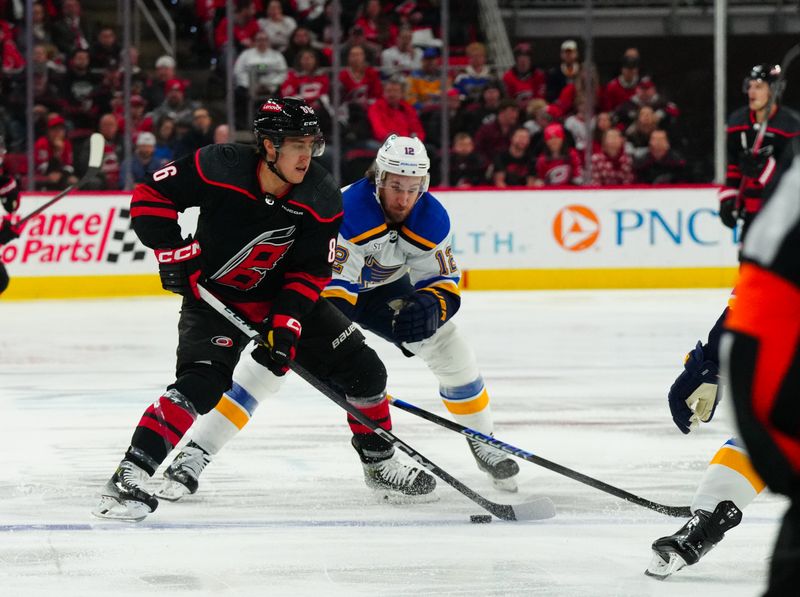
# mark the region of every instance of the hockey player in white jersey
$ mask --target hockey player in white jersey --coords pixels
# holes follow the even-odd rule
[[[452,237],[448,212],[428,190],[430,163],[424,146],[418,139],[393,135],[385,141],[366,177],[343,189],[344,219],[339,235],[333,279],[322,295],[355,322],[398,346],[408,357],[419,356],[438,379],[441,400],[457,422],[486,434],[493,433],[493,421],[488,396],[473,350],[451,320],[460,306],[459,271],[452,253]],[[248,422],[258,404],[275,391],[260,379],[252,359],[242,359],[234,372],[232,389],[225,393],[216,408],[199,420],[192,438],[164,473],[165,481],[158,495],[175,500],[198,489],[198,477],[213,456]],[[479,467],[500,490],[517,491],[518,464],[496,449],[468,439],[468,446]],[[378,490],[386,489],[368,465],[378,455],[370,453],[370,430],[347,418],[354,435],[353,444],[362,459],[367,485]]]

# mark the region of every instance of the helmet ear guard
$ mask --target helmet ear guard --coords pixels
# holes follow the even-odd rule
[[[420,177],[421,181],[420,195],[428,190],[430,179],[429,171],[430,163],[424,144],[417,138],[399,136],[394,134],[389,136],[378,151],[375,162],[375,181],[376,187],[382,187],[386,174],[391,173],[403,176]]]

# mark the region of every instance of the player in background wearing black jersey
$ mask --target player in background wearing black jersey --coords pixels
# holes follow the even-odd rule
[[[255,348],[251,357],[264,367],[260,383],[276,390],[293,359],[315,375],[341,390],[350,402],[385,429],[391,429],[384,365],[351,322],[319,294],[330,280],[342,210],[341,194],[330,174],[310,158],[323,154],[324,143],[315,111],[299,98],[269,99],[259,109],[254,125],[258,148],[233,144],[211,145],[162,168],[134,190],[131,207],[132,224],[141,241],[155,251],[164,288],[182,295],[175,381],[145,410],[123,459],[104,488],[93,514],[104,519],[141,520],[157,508],[158,501],[145,484],[199,416],[210,411],[231,384],[233,370],[248,339],[222,316],[198,299],[197,285],[200,280],[216,296],[263,330],[269,346]],[[354,444],[366,469],[377,468],[375,480],[405,494],[422,495],[434,491],[435,479],[423,470],[397,462],[392,446],[372,432],[357,435]],[[176,214],[191,206],[200,206],[195,238],[182,238]]]
[[[3,167],[3,161],[6,153],[6,149],[3,137],[0,135],[0,203],[8,214],[12,214],[17,210],[19,203],[19,187],[15,178],[4,174]],[[15,239],[19,236],[18,230],[13,226],[8,218],[3,218],[0,222],[0,247]],[[9,278],[4,265],[0,259],[0,293],[4,292],[8,286],[9,282]]]
[[[792,140],[800,136],[800,116],[775,101],[767,116],[768,101],[773,94],[780,96],[780,66],[762,64],[754,66],[744,80],[743,89],[747,96],[748,105],[737,110],[730,116],[727,128],[727,172],[725,185],[720,191],[720,217],[726,226],[736,228],[739,219],[743,219],[742,238],[747,234],[751,223],[768,200],[779,180],[790,164]],[[737,438],[730,438],[714,455],[700,482],[691,505],[694,516],[675,534],[658,539],[652,544],[653,556],[646,574],[663,579],[686,565],[694,564],[721,540],[725,532],[741,521],[741,512],[763,489],[765,484],[754,468],[746,450]],[[687,355],[683,371],[670,388],[668,400],[673,419],[682,432],[687,434],[701,423],[711,421],[722,392],[719,376],[719,341],[727,314],[735,311],[735,288],[730,302],[710,332],[706,345],[700,343]],[[767,126],[761,149],[757,152],[751,151],[759,126]]]

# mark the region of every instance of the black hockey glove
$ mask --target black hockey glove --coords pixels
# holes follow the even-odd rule
[[[402,306],[396,313],[393,320],[393,330],[396,342],[416,342],[429,338],[437,331],[440,323],[441,311],[439,300],[433,293],[426,291],[416,292],[405,299]]]
[[[19,205],[19,187],[15,178],[6,176],[0,176],[0,202],[5,210],[10,214],[16,211]]]
[[[267,368],[277,376],[283,376],[289,369],[289,362],[295,359],[296,348],[302,329],[300,322],[294,318],[278,314],[270,316],[268,323],[268,330],[266,335],[267,345],[258,346],[251,355],[257,362]]]
[[[764,171],[766,167],[768,160],[772,153],[772,146],[765,146],[754,152],[749,149],[744,150],[740,155],[739,162],[740,169],[743,175],[749,178],[759,178]]]
[[[671,387],[668,396],[668,401],[673,420],[682,433],[687,434],[702,422],[709,422],[712,418],[721,396],[719,385],[719,369],[716,363],[706,359],[700,341],[696,346],[686,357],[683,370]]]
[[[199,300],[200,296],[197,286],[201,276],[201,268],[200,257],[201,251],[199,243],[189,237],[185,245],[170,249],[156,249],[155,253],[159,266],[159,270],[162,286],[165,290],[186,296],[193,296]]]
[[[13,226],[9,220],[3,220],[0,224],[0,246],[4,245],[13,240],[19,237],[19,231]]]
[[[730,197],[721,201],[719,211],[720,218],[723,224],[729,228],[733,229],[737,226],[738,218],[735,207],[736,203],[736,197]]]

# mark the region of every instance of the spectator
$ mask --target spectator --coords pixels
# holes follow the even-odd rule
[[[579,104],[585,107],[585,102],[592,97],[592,111],[595,112],[603,103],[602,91],[597,72],[593,65],[584,65],[581,76],[577,77],[573,82],[567,84],[561,91],[557,100],[551,104],[554,117],[563,119],[575,113]]]
[[[42,179],[36,187],[47,190],[60,190],[78,180],[74,175],[72,144],[66,135],[66,123],[63,117],[56,113],[51,113],[47,119],[47,129],[45,135],[36,140],[34,147],[34,160],[37,173],[37,180]]]
[[[309,48],[299,52],[297,68],[290,70],[288,75],[282,86],[280,92],[282,97],[294,96],[303,98],[316,112],[320,120],[320,125],[324,134],[330,133],[331,128],[330,105],[329,95],[330,77],[318,68],[317,55],[313,49]]]
[[[155,132],[156,141],[155,156],[168,162],[174,160],[174,148],[176,140],[176,121],[174,117],[166,115],[156,121]]]
[[[340,72],[339,79],[342,89],[344,102],[357,104],[365,108],[383,95],[379,74],[376,69],[368,65],[366,61],[366,50],[361,46],[352,46],[348,52],[346,66]]]
[[[605,87],[603,94],[603,110],[613,113],[618,107],[631,99],[636,92],[639,80],[639,58],[631,55],[623,56],[620,75],[610,81]]]
[[[226,124],[221,124],[216,127],[214,131],[213,140],[214,144],[220,144],[229,143],[233,142],[233,135],[231,134],[230,127]]]
[[[560,53],[561,63],[556,67],[552,68],[547,72],[546,87],[546,99],[550,104],[557,99],[565,86],[575,82],[581,72],[579,58],[578,47],[575,41],[570,39],[565,41],[561,44]]]
[[[397,27],[390,22],[382,13],[381,0],[367,0],[362,15],[355,22],[355,26],[359,27],[363,30],[366,40],[378,46],[382,49],[387,48],[393,45],[398,34]]]
[[[53,41],[61,53],[65,55],[72,55],[76,49],[82,49],[87,50],[90,48],[88,31],[81,17],[81,5],[79,0],[64,0],[62,6],[62,18],[54,22],[52,28]]]
[[[497,83],[491,83],[482,90],[479,103],[465,103],[464,118],[465,125],[462,129],[474,135],[481,126],[495,119],[503,97],[502,87]]]
[[[532,138],[537,137],[541,137],[544,130],[553,120],[550,108],[544,99],[538,98],[530,101],[526,107],[526,113],[527,119],[522,125],[528,129],[531,134]],[[532,145],[536,146],[536,142],[532,141]],[[538,151],[534,151],[534,154],[538,154]]]
[[[658,124],[653,109],[648,106],[642,106],[639,111],[638,115],[635,122],[631,124],[625,132],[625,136],[631,147],[632,156],[634,160],[641,158],[649,151],[649,141],[651,133],[657,128]]]
[[[21,53],[14,42],[10,24],[4,21],[0,20],[0,77],[6,77],[21,73],[25,65],[25,60]]]
[[[387,80],[383,86],[383,96],[374,102],[368,109],[367,115],[373,132],[373,139],[381,143],[391,134],[402,136],[418,137],[423,143],[425,139],[425,132],[413,107],[403,99],[404,93],[404,80],[395,77]]]
[[[346,63],[352,47],[359,46],[364,50],[366,63],[371,66],[377,64],[377,61],[383,49],[379,44],[369,41],[365,35],[362,27],[354,25],[351,29],[348,37],[342,45],[342,60]]]
[[[41,2],[34,2],[32,8],[32,32],[34,44],[44,44],[50,46],[55,46],[48,15],[44,7]],[[21,26],[18,40],[20,47],[24,47],[24,30]]]
[[[445,144],[445,148],[449,147],[452,143],[457,132],[465,132],[464,110],[462,108],[462,99],[457,89],[448,89],[446,96],[448,107],[447,113],[449,126],[447,143]],[[442,112],[439,106],[435,109],[431,109],[420,113],[420,119],[426,132],[427,146],[438,149],[442,147],[441,139],[442,129]]]
[[[117,117],[120,133],[123,134],[128,130],[132,131],[134,135],[144,131],[151,132],[153,127],[153,123],[152,119],[146,117],[146,103],[144,99],[141,95],[132,95],[130,98],[130,107],[131,125],[129,130],[127,126],[124,117],[124,105],[121,110],[115,111],[115,116]]]
[[[493,176],[493,183],[497,188],[518,187],[532,187],[535,183],[533,160],[530,151],[531,136],[529,131],[523,127],[514,129],[507,149],[496,156],[494,161]]]
[[[136,138],[136,142],[134,152],[130,160],[123,160],[120,171],[124,174],[120,178],[119,188],[125,188],[125,174],[130,169],[130,175],[133,183],[138,184],[146,181],[147,177],[151,175],[165,165],[167,162],[155,156],[156,138],[151,132],[140,132]]]
[[[413,71],[420,69],[422,65],[423,50],[412,45],[412,30],[408,27],[404,27],[399,31],[395,45],[381,51],[381,71],[384,77],[389,77],[395,74],[407,75]]]
[[[105,142],[101,167],[101,176],[97,179],[101,181],[96,188],[105,189],[115,189],[120,188],[120,158],[122,151],[119,135],[119,128],[116,116],[110,113],[101,116],[98,123],[98,131],[103,137]],[[85,162],[88,162],[88,146],[85,153]]]
[[[261,30],[267,33],[270,41],[271,47],[280,52],[284,52],[288,47],[291,35],[297,27],[296,21],[290,16],[284,14],[280,0],[270,0],[267,6],[266,18],[258,19],[258,24]]]
[[[317,64],[321,66],[327,66],[329,63],[327,58],[322,51],[318,49],[314,39],[314,34],[308,29],[304,27],[297,27],[290,37],[288,47],[283,53],[287,64],[293,66],[297,64],[298,55],[300,51],[308,49],[313,51],[317,58]]]
[[[658,126],[668,130],[679,116],[679,109],[675,104],[664,99],[658,94],[655,84],[649,76],[642,76],[639,81],[636,92],[632,98],[619,106],[614,113],[614,120],[623,130],[630,126],[635,120],[641,107],[646,106],[653,108]]]
[[[260,31],[255,34],[255,46],[242,52],[236,60],[234,67],[234,75],[236,82],[236,94],[238,107],[237,122],[240,127],[244,128],[249,120],[248,115],[250,106],[254,100],[277,94],[280,87],[287,77],[288,67],[282,54],[276,50],[270,47],[269,36],[265,31]]]
[[[443,92],[441,84],[441,64],[439,50],[435,48],[426,48],[423,53],[422,66],[420,70],[413,72],[407,80],[408,86],[408,100],[418,112],[425,112],[440,107],[440,99]]]
[[[520,107],[524,108],[532,98],[545,98],[546,84],[544,73],[533,65],[532,46],[527,43],[520,43],[515,46],[514,51],[515,65],[502,76],[508,97],[517,102]]]
[[[101,28],[98,32],[96,40],[90,50],[90,57],[91,69],[97,72],[107,70],[115,70],[120,67],[121,53],[121,47],[117,42],[117,37],[113,28],[105,26]]]
[[[595,118],[595,123],[593,128],[592,149],[592,154],[602,151],[602,139],[605,134],[605,132],[611,128],[614,128],[611,116],[608,112],[599,112]]]
[[[194,109],[192,113],[191,128],[187,133],[177,140],[174,150],[174,156],[176,160],[185,155],[192,154],[200,148],[213,143],[213,125],[209,110],[203,107],[199,107]]]
[[[32,54],[32,67],[35,73],[46,73],[50,82],[56,85],[60,85],[63,80],[66,70],[64,66],[55,62],[52,58],[52,52],[54,49],[50,46],[43,44],[34,44]]]
[[[171,79],[165,84],[166,96],[163,103],[154,110],[151,115],[152,121],[157,122],[163,115],[172,115],[177,121],[183,117],[191,122],[191,112],[196,107],[196,103],[186,100],[186,85],[184,81],[179,79]]]
[[[478,152],[487,163],[492,163],[496,157],[508,149],[512,134],[518,125],[520,108],[514,100],[502,100],[496,118],[482,125],[478,130],[475,136],[475,144]]]
[[[561,123],[552,123],[545,128],[543,134],[545,148],[536,160],[535,168],[536,182],[536,186],[580,185],[582,177],[581,158],[574,148],[566,146],[565,131]]]
[[[468,59],[468,63],[463,72],[458,75],[455,79],[454,86],[466,98],[468,102],[479,102],[481,98],[483,90],[489,85],[498,83],[498,79],[491,71],[487,64],[486,46],[479,42],[472,42],[466,48],[466,54]]]
[[[252,1],[244,1],[237,4],[234,10],[234,21],[233,26],[234,48],[237,55],[254,45],[254,39],[260,28],[255,16],[255,10]],[[223,17],[216,26],[214,37],[216,49],[222,53],[227,42],[227,17]]]
[[[592,155],[592,184],[600,186],[623,185],[633,184],[634,178],[631,158],[625,151],[623,134],[617,129],[613,127],[605,131],[602,140],[602,147],[601,151]]]
[[[64,111],[77,129],[90,129],[94,130],[100,111],[95,90],[99,85],[102,79],[100,75],[91,72],[89,68],[90,59],[88,50],[79,49],[74,52],[69,61],[62,85],[62,97],[64,101]]]
[[[474,143],[470,134],[465,132],[457,132],[454,137],[450,157],[450,165],[449,176],[451,186],[464,188],[486,185],[486,165],[475,151]]]
[[[596,127],[597,116],[593,116],[590,125],[587,130],[585,118],[584,100],[580,100],[576,104],[574,113],[565,119],[564,124],[564,128],[572,137],[574,141],[574,147],[580,153],[584,152],[588,140],[593,137],[593,132]],[[593,146],[592,153],[600,150],[600,146],[598,142],[597,147]]]
[[[168,55],[162,55],[155,61],[155,75],[152,79],[148,81],[142,94],[147,102],[147,106],[151,109],[155,108],[163,103],[166,95],[166,83],[171,80],[176,79],[176,63],[174,58]]]
[[[667,132],[661,129],[655,129],[650,136],[648,153],[635,162],[636,178],[638,182],[646,184],[670,184],[687,182],[687,175],[686,162],[678,153],[671,149],[669,138]]]

